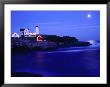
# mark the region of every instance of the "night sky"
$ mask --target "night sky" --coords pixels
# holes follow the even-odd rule
[[[19,34],[19,29],[22,28],[30,28],[28,29],[32,32],[35,32],[35,26],[39,26],[40,30],[40,34],[48,34],[52,35],[67,36],[73,36],[83,41],[88,40],[100,40],[100,11],[12,11],[11,14],[11,33],[13,34],[15,32]]]

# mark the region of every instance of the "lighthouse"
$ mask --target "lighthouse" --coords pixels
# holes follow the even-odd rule
[[[36,34],[39,34],[39,27],[37,26],[35,26],[36,30]]]

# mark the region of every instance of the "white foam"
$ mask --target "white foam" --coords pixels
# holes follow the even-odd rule
[[[45,53],[62,53],[67,52],[65,53],[72,52],[80,52],[89,51],[98,50],[96,49],[81,49],[79,50],[71,50],[59,51],[47,52]]]

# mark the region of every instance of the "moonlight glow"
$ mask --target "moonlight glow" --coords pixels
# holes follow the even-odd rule
[[[91,18],[91,14],[88,14],[87,17],[90,18]]]

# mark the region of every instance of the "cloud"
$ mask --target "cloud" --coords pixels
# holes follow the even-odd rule
[[[47,24],[45,25],[52,24],[59,24],[63,22],[42,22],[37,24]]]
[[[77,29],[86,29],[89,28],[87,29],[96,28],[100,28],[100,26],[98,25],[90,25],[88,26],[76,26],[72,28]]]
[[[65,27],[66,29],[66,26],[68,30],[68,28],[73,29],[85,29],[89,28],[87,29],[96,28],[100,28],[100,25],[98,24],[78,24],[72,25],[72,23],[68,23],[60,22],[40,22],[42,23],[38,23],[38,25],[42,25],[40,24],[45,25],[49,25],[45,27],[47,28],[48,26],[49,28],[52,27],[50,28],[54,27],[54,29],[57,24],[57,29],[60,28],[64,28]]]
[[[75,25],[71,25],[74,26],[98,26],[100,24],[77,24]]]

